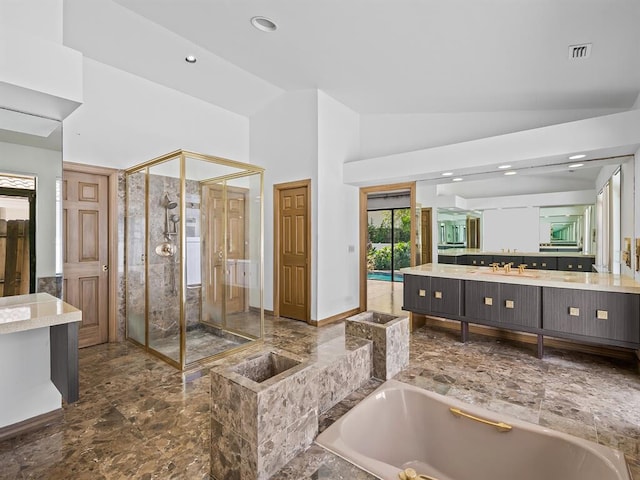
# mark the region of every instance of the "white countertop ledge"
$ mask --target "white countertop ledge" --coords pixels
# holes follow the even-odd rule
[[[485,267],[439,264],[426,264],[414,267],[409,267],[401,269],[404,274],[419,275],[467,280],[552,287],[599,291],[640,294],[640,284],[630,277],[605,273],[577,272],[525,269],[524,273],[520,274],[517,268],[512,268],[509,274],[505,274],[504,269],[493,272],[490,267]]]
[[[81,321],[82,317],[82,312],[69,304],[47,293],[37,293],[33,294],[21,295],[0,298],[0,334],[7,334]]]

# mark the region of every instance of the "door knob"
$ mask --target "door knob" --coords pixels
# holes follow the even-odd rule
[[[109,266],[107,265],[102,265],[102,270],[103,272],[107,272],[109,270]]]

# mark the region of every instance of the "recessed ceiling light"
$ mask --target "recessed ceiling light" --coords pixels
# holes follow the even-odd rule
[[[446,172],[442,173],[442,176],[452,176],[453,174],[453,172]]]
[[[511,165],[501,165],[497,168],[502,169],[506,169],[511,168]]]
[[[187,55],[189,56],[185,57],[185,61],[188,63],[196,63],[197,59],[194,55]]]
[[[572,164],[567,168],[578,168],[584,166],[584,164],[582,163],[575,163],[577,164]]]
[[[255,28],[265,32],[271,32],[276,31],[278,27],[276,23],[266,17],[260,16],[256,16],[251,19],[251,23]]]
[[[453,178],[452,181],[454,182],[458,182],[463,180],[463,178],[459,177],[455,177],[457,178]]]
[[[574,155],[567,157],[571,160],[575,160],[584,158],[587,156],[584,154],[576,154],[578,155]]]
[[[505,175],[515,175],[518,173],[515,171],[508,171],[503,174]]]

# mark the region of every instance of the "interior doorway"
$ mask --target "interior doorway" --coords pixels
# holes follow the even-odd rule
[[[310,192],[311,180],[298,181],[274,185],[274,315],[310,322],[311,317],[311,219]]]
[[[415,182],[360,188],[360,310],[376,310],[388,313],[401,313],[403,288],[401,268],[415,265],[418,248],[416,244],[417,232]]]

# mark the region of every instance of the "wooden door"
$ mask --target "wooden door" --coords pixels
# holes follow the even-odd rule
[[[79,346],[84,347],[108,342],[108,284],[109,280],[108,263],[108,176],[65,170],[63,178],[64,285],[64,300],[82,311],[82,321],[79,331]]]
[[[279,238],[276,247],[278,252],[279,288],[278,311],[280,316],[306,321],[310,320],[310,280],[309,276],[310,252],[310,229],[309,188],[308,184],[303,186],[288,188],[278,188],[278,214]]]
[[[467,217],[467,239],[466,237],[467,244],[467,248],[480,248],[480,219],[475,217]]]
[[[245,250],[246,194],[243,188],[227,187],[227,199],[225,208],[223,185],[216,185],[205,186],[206,216],[202,219],[206,230],[206,237],[203,243],[204,273],[205,282],[203,306],[204,320],[212,321],[221,324],[226,315],[244,311],[246,304],[245,298],[246,294],[244,268]],[[227,221],[225,225],[225,211],[227,215]],[[227,237],[225,242],[225,227]],[[225,253],[227,261],[225,265]]]
[[[421,237],[422,241],[421,264],[432,263],[432,208],[421,208]]]

